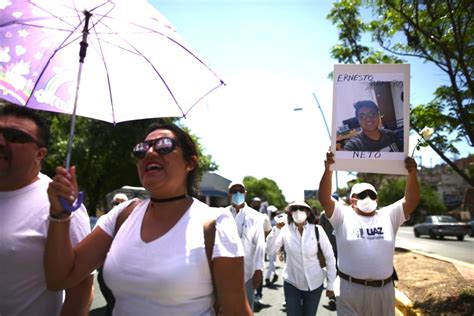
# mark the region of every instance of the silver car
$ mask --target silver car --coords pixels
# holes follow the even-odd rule
[[[462,241],[464,239],[465,235],[469,234],[470,229],[468,224],[458,221],[455,217],[446,215],[437,215],[435,216],[427,216],[423,222],[415,225],[414,228],[414,233],[415,237],[419,237],[422,235],[428,235],[434,239],[438,236],[442,239],[445,236],[456,236],[458,240]]]

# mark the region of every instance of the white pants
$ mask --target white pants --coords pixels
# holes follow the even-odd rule
[[[269,255],[269,262],[267,270],[265,279],[270,279],[268,280],[272,281],[273,276],[276,272],[276,268],[275,264],[276,258],[276,252],[275,254]]]
[[[356,316],[354,315],[362,316],[395,316],[395,290],[392,282],[382,287],[373,287],[352,283],[344,279],[340,279],[340,295],[337,299],[337,316]]]

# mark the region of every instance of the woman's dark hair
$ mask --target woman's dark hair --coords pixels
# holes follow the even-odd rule
[[[198,152],[196,144],[189,134],[186,131],[174,124],[168,123],[164,123],[155,122],[148,127],[146,131],[145,137],[152,132],[156,130],[168,130],[172,132],[175,136],[178,144],[182,150],[184,159],[189,162],[192,161],[195,168],[189,172],[187,178],[187,194],[191,196],[196,196],[198,191],[198,174],[199,165]],[[196,156],[196,159],[192,158]]]
[[[41,116],[38,112],[29,108],[22,106],[16,105],[7,101],[1,101],[0,105],[4,104],[4,106],[0,106],[0,116],[13,116],[18,118],[27,119],[33,121],[37,127],[38,133],[38,141],[43,147],[48,148],[50,141],[50,127],[48,121]]]
[[[300,207],[309,212],[307,219],[307,222],[313,224],[315,223],[316,218],[312,210],[307,208],[307,207],[302,206]],[[287,220],[288,224],[290,224],[294,222],[294,221],[291,215],[290,209],[288,208],[286,212],[287,212]]]

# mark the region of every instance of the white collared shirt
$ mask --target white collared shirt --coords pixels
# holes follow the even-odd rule
[[[266,253],[270,255],[276,253],[283,245],[286,253],[286,261],[283,273],[283,279],[300,290],[305,291],[311,291],[321,286],[326,276],[326,271],[321,268],[317,256],[317,241],[315,231],[315,225],[306,222],[301,235],[297,229],[297,226],[293,223],[286,225],[280,229],[275,226],[267,237],[266,246]],[[321,248],[326,260],[328,281],[327,286],[327,290],[334,290],[334,283],[336,276],[336,270],[334,254],[331,245],[327,236],[323,229],[319,229],[319,240]]]
[[[239,235],[245,252],[244,259],[244,274],[245,282],[252,278],[256,270],[263,270],[265,250],[265,240],[263,226],[263,221],[260,213],[252,208],[245,204],[238,213],[232,205],[227,207],[228,209],[234,217]]]

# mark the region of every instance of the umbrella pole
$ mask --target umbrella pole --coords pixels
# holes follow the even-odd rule
[[[67,149],[65,165],[67,170],[69,170],[71,161],[73,140],[75,132],[76,113],[82,70],[83,63],[86,56],[87,46],[88,48],[87,38],[89,33],[88,28],[90,18],[92,15],[89,11],[83,11],[85,17],[82,40],[80,43],[79,60],[79,65],[76,88],[72,115]],[[60,201],[62,205],[65,210],[71,212],[77,210],[81,205],[84,199],[84,192],[78,192],[77,198],[71,206],[66,199],[62,198],[61,197]]]
[[[70,130],[67,149],[66,159],[65,163],[66,169],[69,169],[71,160],[72,152],[72,148],[73,140],[75,132],[76,112],[79,93],[80,84],[82,71],[82,67],[85,59],[88,45],[87,38],[89,33],[88,28],[90,18],[92,15],[89,11],[84,11],[85,18],[83,31],[82,41],[80,42],[79,61],[79,67],[75,94],[73,110],[71,120]]]

